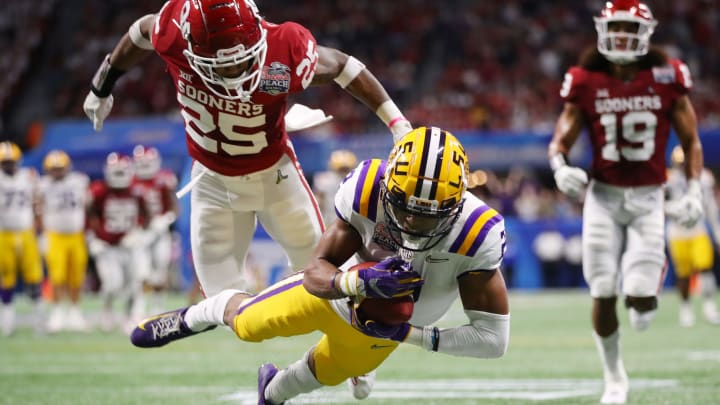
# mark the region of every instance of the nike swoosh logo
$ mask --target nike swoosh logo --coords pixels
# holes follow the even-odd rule
[[[425,260],[426,262],[431,263],[438,263],[445,262],[449,261],[449,258],[434,258],[430,255],[425,258]]]
[[[162,313],[164,314],[161,314],[144,319],[138,324],[138,328],[144,331],[145,329],[145,324],[150,321],[155,320],[165,315],[166,315],[166,313]]]
[[[390,348],[394,346],[390,345],[382,345],[374,344],[369,348],[373,349]]]

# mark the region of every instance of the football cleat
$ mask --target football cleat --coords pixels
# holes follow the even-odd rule
[[[56,333],[61,331],[65,328],[66,318],[64,313],[63,308],[58,306],[58,307],[53,308],[50,314],[46,328],[48,333]]]
[[[679,322],[680,326],[685,327],[690,327],[694,326],[695,322],[695,315],[692,308],[688,305],[681,305],[679,312]]]
[[[372,372],[365,374],[361,376],[349,378],[347,381],[348,386],[353,397],[359,400],[367,398],[371,392],[374,385],[376,372],[372,370]]]
[[[132,344],[138,347],[147,348],[158,347],[163,346],[173,341],[195,335],[215,328],[217,325],[212,325],[204,330],[196,332],[191,330],[184,321],[184,316],[188,308],[187,306],[176,310],[160,314],[143,320],[131,333],[130,337]]]
[[[624,404],[627,402],[627,398],[629,386],[629,382],[627,374],[622,363],[620,361],[618,372],[612,373],[605,369],[605,382],[604,391],[600,402],[603,404]]]
[[[258,405],[275,405],[265,398],[265,391],[267,387],[271,380],[275,377],[279,370],[274,364],[270,363],[266,363],[261,366],[258,371]],[[283,405],[282,404],[275,404],[277,405]]]
[[[717,307],[716,303],[713,301],[707,301],[703,303],[703,313],[706,320],[710,323],[715,325],[720,324],[720,312]]]

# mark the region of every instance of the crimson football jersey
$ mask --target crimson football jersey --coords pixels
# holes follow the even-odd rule
[[[89,192],[90,196],[90,206],[88,218],[89,222],[97,220],[98,226],[93,230],[98,238],[112,245],[117,245],[127,233],[143,223],[145,211],[143,198],[130,188],[124,189],[112,189],[103,181],[96,181],[91,184]]]
[[[308,30],[299,24],[288,22],[277,25],[262,20],[262,25],[267,31],[267,53],[258,89],[253,94],[250,102],[245,103],[220,97],[207,88],[198,75],[191,68],[182,52],[189,47],[180,30],[185,23],[182,9],[187,0],[169,0],[160,12],[151,35],[151,40],[155,50],[165,61],[177,91],[177,98],[182,116],[185,122],[186,140],[190,156],[212,170],[225,175],[236,176],[251,173],[270,167],[285,153],[294,156],[285,128],[284,119],[288,95],[308,87],[313,78],[318,57],[316,40]]]
[[[666,179],[666,167],[665,154],[672,123],[672,109],[677,100],[688,93],[692,85],[689,69],[678,59],[669,59],[668,64],[639,71],[632,80],[627,82],[599,71],[590,71],[577,66],[570,68],[566,74],[560,93],[563,100],[576,104],[581,110],[589,131],[593,154],[591,176],[599,181],[618,186],[637,186],[663,184]]]
[[[151,179],[145,179],[135,178],[131,187],[136,190],[134,194],[143,196],[148,210],[148,216],[151,218],[169,211],[173,205],[170,199],[177,186],[178,181],[174,173],[168,170],[160,170]]]

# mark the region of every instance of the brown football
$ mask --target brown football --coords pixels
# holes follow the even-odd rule
[[[373,320],[388,325],[398,325],[409,321],[412,315],[414,307],[414,302],[411,296],[407,296],[384,299],[382,298],[373,298],[367,297],[362,299],[357,309],[358,317],[363,320]],[[353,271],[374,266],[378,262],[366,262],[357,264],[348,270]]]

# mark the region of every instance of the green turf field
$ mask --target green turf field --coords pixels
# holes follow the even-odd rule
[[[36,336],[26,327],[10,338],[0,338],[0,404],[207,404],[256,404],[256,369],[261,362],[271,361],[283,366],[297,359],[317,339],[316,335],[274,340],[261,344],[240,343],[230,332],[218,330],[184,340],[159,349],[135,349],[121,333],[60,334],[52,336]],[[290,403],[444,404],[598,404],[601,388],[601,370],[590,331],[589,300],[584,290],[571,292],[511,293],[512,320],[510,349],[504,358],[493,360],[473,360],[428,353],[413,346],[402,346],[378,371],[378,383],[370,398],[362,402],[353,401],[344,385],[325,389],[298,398]],[[630,404],[672,404],[695,405],[720,403],[720,328],[707,325],[699,315],[695,328],[681,329],[677,324],[677,299],[673,293],[667,293],[661,298],[659,314],[650,330],[640,333],[628,329],[626,312],[621,316],[625,364],[631,380]],[[464,318],[458,307],[441,324],[455,324]],[[91,312],[97,309],[97,300],[91,297],[86,304]],[[20,312],[28,312],[29,306],[23,296],[19,306]],[[183,298],[175,297],[170,302],[181,306]]]

